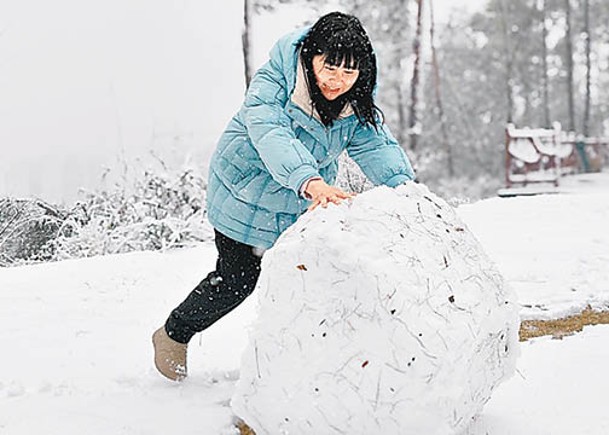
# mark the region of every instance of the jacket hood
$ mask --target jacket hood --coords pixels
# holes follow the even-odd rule
[[[285,76],[287,84],[287,88],[291,91],[294,89],[297,77],[297,68],[299,48],[311,27],[312,26],[307,26],[298,29],[284,36],[278,40],[271,50],[270,55],[271,62],[272,61],[278,62]]]

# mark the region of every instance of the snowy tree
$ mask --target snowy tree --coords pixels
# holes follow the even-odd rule
[[[422,44],[423,18],[422,20],[424,3],[423,0],[417,0],[417,11],[416,30],[413,42],[413,51],[414,61],[413,70],[410,88],[411,89],[410,98],[409,125],[410,145],[410,149],[414,151],[417,145],[417,140],[420,130],[418,127],[419,121],[418,114],[420,101],[419,100],[419,90],[421,78]]]
[[[591,39],[590,16],[590,0],[584,0],[584,25],[585,45],[586,78],[585,83],[585,104],[583,126],[583,134],[588,137],[590,130],[590,124],[591,96],[591,46],[592,44]]]
[[[565,11],[566,19],[565,28],[566,32],[565,39],[565,60],[567,79],[568,115],[568,128],[571,132],[575,130],[575,113],[574,90],[574,61],[573,57],[572,22],[572,11],[571,0],[565,0]]]
[[[253,75],[251,70],[252,66],[251,55],[252,48],[251,43],[251,27],[250,23],[252,18],[251,13],[250,0],[244,0],[243,20],[242,39],[242,44],[244,63],[244,70],[246,90],[248,88],[251,81]]]
[[[590,20],[586,28],[586,3],[582,0],[569,0],[570,12],[566,7],[568,1],[530,0],[489,0],[485,8],[469,16],[453,17],[449,23],[435,26],[433,35],[424,33],[425,44],[433,48],[421,65],[421,75],[430,78],[422,81],[417,96],[419,102],[418,131],[416,151],[409,150],[419,178],[437,191],[450,195],[459,190],[475,197],[493,194],[502,183],[504,159],[504,134],[506,122],[513,121],[517,126],[546,127],[556,121],[569,129],[573,112],[573,130],[601,137],[609,127],[609,66],[600,54],[609,50],[609,3],[599,0],[587,0]],[[415,59],[412,44],[416,34],[417,2],[405,0],[370,2],[359,0],[340,0],[341,9],[360,17],[376,48],[379,66],[379,83],[378,104],[383,110],[387,122],[402,144],[407,144],[409,136],[408,113],[411,82]],[[301,0],[301,4],[321,9],[321,1]],[[359,176],[355,169],[350,179],[352,184]],[[572,56],[568,55],[570,37],[572,41]],[[357,182],[356,191],[365,188]],[[279,4],[288,1],[265,2]],[[435,40],[430,45],[427,38]]]
[[[493,194],[503,172],[505,122],[510,119],[519,126],[546,126],[556,120],[568,128],[570,116],[568,66],[565,57],[567,50],[567,16],[566,3],[530,0],[491,0],[484,10],[462,20],[453,20],[445,26],[438,29],[437,57],[447,73],[442,76],[444,94],[443,103],[448,136],[455,147],[454,164],[456,177],[451,184],[459,185],[472,183],[475,178],[487,184],[487,194]],[[602,61],[600,54],[609,47],[609,29],[603,17],[609,17],[609,4],[596,0],[590,0],[590,40],[594,42],[587,56],[587,33],[585,29],[585,13],[583,0],[571,0],[572,14],[574,111],[583,115],[575,124],[575,130],[582,131],[585,108],[589,103],[589,135],[598,136],[603,135],[605,128],[603,124],[608,115],[609,65]],[[443,141],[443,133],[436,112],[430,110],[422,112],[423,132],[419,140],[419,151],[415,158],[419,175],[422,180],[437,189],[448,183],[445,154],[440,145]],[[433,79],[426,83],[423,95],[434,96]]]

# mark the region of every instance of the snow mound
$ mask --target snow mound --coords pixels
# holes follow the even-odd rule
[[[241,376],[232,402],[233,410],[260,435],[269,434],[448,434],[462,430],[481,409],[499,383],[513,374],[518,350],[518,317],[514,296],[473,235],[459,219],[452,208],[422,185],[412,183],[393,189],[381,186],[358,196],[350,203],[304,214],[265,255],[258,289],[259,314],[242,361]]]

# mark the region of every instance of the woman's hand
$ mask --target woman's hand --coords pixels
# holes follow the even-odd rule
[[[347,193],[338,188],[329,185],[321,179],[313,179],[308,182],[305,191],[306,195],[311,199],[312,203],[308,208],[309,211],[313,210],[320,205],[325,209],[329,203],[340,204],[342,200],[354,197],[354,194]]]

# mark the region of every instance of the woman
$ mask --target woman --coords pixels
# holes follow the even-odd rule
[[[172,380],[182,380],[186,375],[186,358],[187,344],[194,334],[205,329],[239,305],[254,289],[260,272],[261,252],[271,247],[279,236],[306,211],[350,198],[350,194],[332,186],[337,174],[339,154],[345,149],[374,184],[394,187],[414,178],[413,170],[406,156],[382,121],[374,101],[377,71],[375,55],[368,37],[357,18],[335,11],[320,18],[311,28],[295,32],[280,39],[270,53],[270,60],[257,71],[250,85],[242,107],[223,133],[210,164],[207,204],[208,217],[215,230],[215,241],[218,252],[216,270],[210,273],[170,315],[165,325],[154,333],[155,364],[160,373]]]

